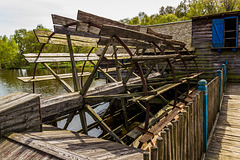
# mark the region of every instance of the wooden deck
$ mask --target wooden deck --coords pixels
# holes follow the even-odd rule
[[[227,87],[224,97],[221,112],[220,112],[218,121],[210,144],[207,152],[206,159],[210,160],[215,159],[240,159],[240,84],[228,84]]]
[[[95,138],[82,134],[65,130],[61,130],[51,126],[43,125],[43,132],[19,133],[13,133],[6,136],[0,140],[0,147],[2,152],[0,152],[0,159],[13,159],[21,157],[22,159],[26,159],[30,157],[38,159],[38,158],[53,159],[67,159],[96,160],[115,159],[120,160],[139,159],[143,159],[142,150],[134,148],[128,146],[113,142],[104,140],[103,139]]]

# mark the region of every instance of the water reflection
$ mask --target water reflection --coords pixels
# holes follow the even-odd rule
[[[16,78],[19,77],[25,77],[32,76],[33,74],[33,69],[16,69],[10,70],[0,69],[0,96],[4,96],[15,92],[23,92],[32,93],[32,87],[33,89],[32,83],[24,83]],[[35,93],[40,94],[42,98],[43,97],[66,93],[65,89],[55,80],[49,80],[47,81],[35,82]],[[76,131],[77,130],[81,129],[81,125],[79,115],[76,115],[73,120],[70,124],[68,128],[68,130]],[[107,104],[108,103],[105,103],[101,105],[94,109],[96,113],[100,114],[99,115],[106,110]],[[71,69],[67,68],[61,68],[57,69],[54,69],[55,72],[59,74],[67,73],[71,73]],[[44,75],[49,75],[50,73],[48,70],[44,69],[37,69],[36,74],[37,75],[39,76]],[[102,131],[96,128],[88,132],[90,135],[95,136],[100,135]],[[94,80],[91,86],[97,86],[105,84],[106,80]],[[59,122],[58,121],[58,125],[61,129],[63,127],[66,121],[67,120],[63,120]],[[88,124],[92,123],[95,121],[88,115],[86,115]],[[73,84],[72,79],[63,79],[70,85],[73,89]],[[92,67],[87,67],[86,66],[85,71],[91,72],[93,69]],[[87,78],[86,76],[83,80],[83,82],[85,82]]]
[[[32,76],[33,74],[33,69],[19,69],[9,70],[1,69],[0,72],[0,96],[2,96],[15,92],[23,92],[32,93],[32,87],[33,89],[32,83],[24,83],[17,79],[17,77],[23,77]],[[41,94],[43,98],[44,97],[63,93],[67,93],[66,92],[60,84],[55,80],[47,80],[49,81],[45,81],[35,82],[35,91],[37,94]],[[67,68],[61,68],[57,69],[54,69],[55,72],[59,74],[67,73],[71,73],[71,69]],[[37,75],[49,75],[50,73],[48,70],[44,69],[37,69],[36,74]],[[96,80],[98,81],[93,81],[92,86],[96,86],[104,84],[106,82],[103,80]],[[64,79],[72,88],[73,84],[72,79]],[[86,67],[85,70],[91,72],[93,68],[91,67]],[[82,82],[85,82],[87,78],[88,77],[84,77]]]

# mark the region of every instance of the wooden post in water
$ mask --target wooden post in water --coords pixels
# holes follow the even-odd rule
[[[208,123],[207,110],[208,112],[207,107],[207,81],[205,80],[200,80],[198,83],[199,87],[198,85],[198,90],[203,92],[203,150],[206,154],[207,148],[207,141],[208,131],[208,127],[207,125]]]

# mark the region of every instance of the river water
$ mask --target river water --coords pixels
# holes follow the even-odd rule
[[[3,96],[16,92],[23,92],[32,93],[32,87],[33,89],[32,83],[24,83],[21,81],[17,79],[17,77],[21,77],[32,76],[33,74],[33,69],[14,69],[12,70],[0,69],[0,97]],[[60,84],[55,80],[49,80],[47,81],[35,82],[35,93],[40,94],[41,94],[41,97],[45,97],[59,94],[66,93],[66,92]],[[67,129],[72,131],[76,131],[82,128],[81,125],[79,115],[76,115],[71,123]],[[106,103],[102,103],[102,104],[95,108],[94,111],[100,115],[105,111],[108,104]],[[87,133],[90,135],[96,137],[101,134],[102,130],[100,129],[94,128]],[[69,68],[61,68],[57,69],[54,69],[55,72],[59,74],[64,73],[71,73],[71,69]],[[36,75],[47,75],[51,73],[48,70],[44,69],[37,69]],[[93,80],[92,86],[97,86],[105,84],[105,80],[101,79],[97,80]],[[66,121],[67,120],[63,120],[58,122],[58,127],[61,128],[63,127]],[[94,121],[87,113],[86,115],[88,124],[94,122]],[[64,79],[69,85],[73,87],[72,79]],[[86,67],[85,70],[91,72],[93,68],[91,67]],[[82,82],[85,82],[87,78],[85,77]]]

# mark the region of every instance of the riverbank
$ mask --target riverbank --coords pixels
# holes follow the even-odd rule
[[[71,68],[71,63],[69,62],[62,62],[60,63],[52,63],[48,65],[53,69],[66,68]],[[35,68],[35,64],[23,64],[25,65],[11,67],[9,68],[2,68],[0,65],[0,70],[5,69],[11,70],[12,69],[33,69]],[[77,68],[83,68],[84,62],[77,62],[76,65]],[[45,69],[44,65],[40,63],[37,65],[37,69]],[[89,63],[91,62],[86,62],[85,67],[93,67],[93,64]]]

